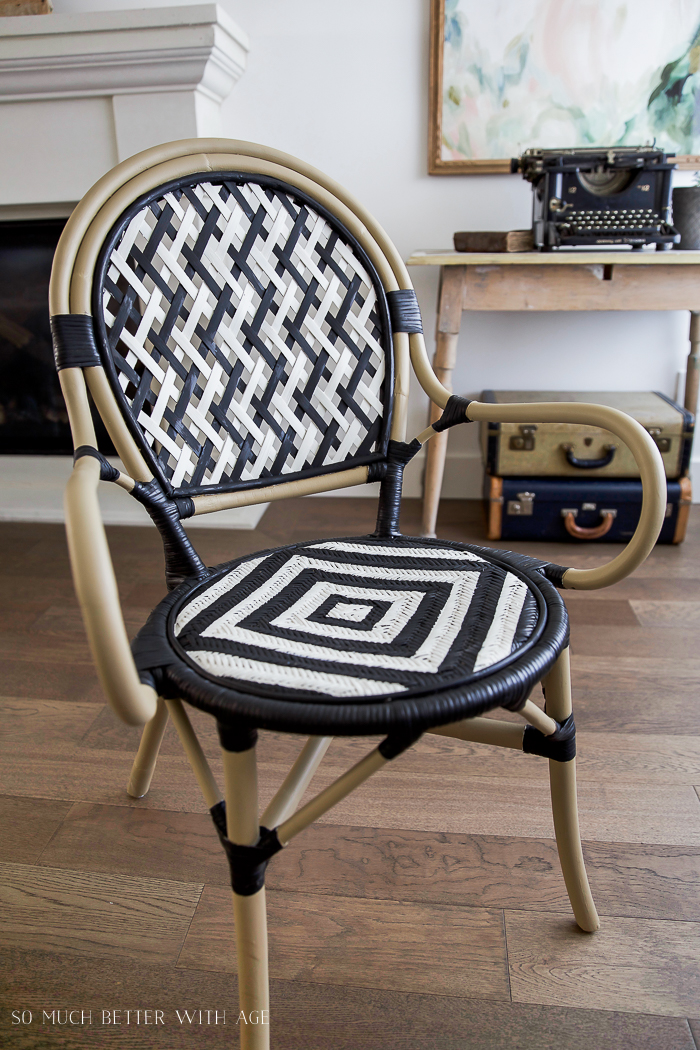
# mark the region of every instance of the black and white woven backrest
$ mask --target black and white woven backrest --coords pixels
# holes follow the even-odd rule
[[[264,176],[236,173],[192,175],[157,189],[132,205],[116,224],[104,246],[96,272],[93,307],[102,361],[135,439],[167,491],[189,495],[251,487],[367,464],[385,457],[391,411],[392,379],[391,333],[384,290],[371,263],[353,236],[324,208],[294,188]]]

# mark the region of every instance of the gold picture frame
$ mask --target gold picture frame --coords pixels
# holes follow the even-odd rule
[[[446,0],[431,0],[430,27],[429,121],[428,174],[433,175],[502,174],[511,172],[510,157],[473,158],[461,157],[447,160],[443,155],[443,137],[445,25]],[[700,153],[678,153],[676,164],[680,170],[700,170]],[[513,143],[512,156],[517,156],[521,151],[517,143]],[[541,143],[529,142],[528,145],[555,146],[559,143]],[[596,143],[587,140],[580,145],[595,145]],[[673,153],[673,147],[664,146],[662,141],[661,146]],[[555,0],[540,0],[544,4]],[[511,0],[516,6],[520,0]],[[602,145],[616,144],[605,141]]]

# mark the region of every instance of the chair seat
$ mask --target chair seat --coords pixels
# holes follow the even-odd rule
[[[569,641],[566,609],[555,587],[543,575],[539,561],[508,553],[430,539],[355,537],[298,544],[250,555],[216,568],[206,580],[186,580],[158,606],[134,643],[135,658],[142,675],[152,676],[162,695],[180,697],[214,714],[222,723],[243,719],[260,727],[312,733],[378,733],[402,727],[420,729],[475,715],[501,705],[517,710]]]

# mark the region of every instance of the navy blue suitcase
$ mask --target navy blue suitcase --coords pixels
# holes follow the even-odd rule
[[[534,540],[578,542],[596,540],[603,542],[628,542],[640,517],[642,495],[641,481],[630,478],[607,479],[559,477],[504,477],[485,475],[485,497],[488,535],[489,540]],[[680,543],[684,540],[691,500],[691,486],[688,478],[667,481],[667,502],[666,515],[658,543]]]

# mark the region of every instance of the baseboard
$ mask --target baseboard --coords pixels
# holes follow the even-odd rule
[[[5,456],[0,456],[0,521],[14,521],[60,523],[64,522],[63,495],[72,467],[72,458],[68,456]],[[149,526],[152,522],[144,507],[116,485],[104,484],[99,487],[99,499],[104,523],[108,525]],[[221,511],[187,520],[183,523],[187,529],[198,528],[238,529],[250,530],[255,529],[269,504],[265,504]],[[118,460],[111,461],[119,466]]]
[[[63,522],[63,494],[72,464],[71,457],[17,456],[0,456],[0,521],[21,521]],[[450,499],[478,499],[482,498],[483,472],[480,453],[447,454],[441,498]],[[100,489],[99,498],[105,524],[132,525],[147,525],[151,522],[144,508],[115,485],[102,485]],[[222,511],[184,521],[185,528],[255,529],[269,504],[253,506]],[[422,498],[425,453],[421,453],[406,468],[403,493],[406,498]],[[360,497],[377,499],[380,484],[374,483],[317,494],[324,497]],[[700,477],[700,456],[691,462],[691,479]],[[700,482],[693,484],[693,503],[700,503]]]

